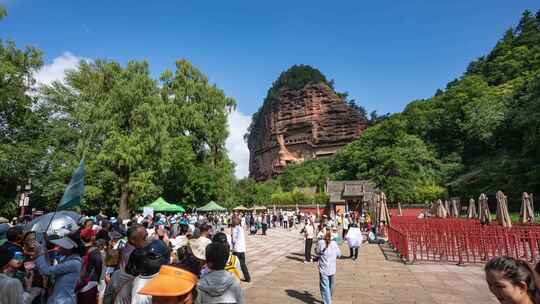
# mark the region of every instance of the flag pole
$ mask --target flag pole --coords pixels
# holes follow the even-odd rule
[[[73,191],[74,185],[74,181],[76,180],[76,176],[81,173],[79,171],[82,167],[82,189],[84,189],[84,160],[85,158],[83,154],[82,158],[74,172],[68,185],[64,191],[64,193],[60,201],[56,206],[47,226],[45,230],[46,235],[54,218],[55,217],[60,206],[64,206],[69,205],[75,201],[80,201],[82,195],[82,191],[85,191],[79,189],[80,193],[76,193],[76,197],[72,197],[73,193],[70,193],[70,191]]]
[[[51,219],[50,219],[48,224],[45,230],[45,234],[47,234],[49,228],[56,214],[58,209],[58,204],[55,208],[55,209],[52,216],[51,215]]]

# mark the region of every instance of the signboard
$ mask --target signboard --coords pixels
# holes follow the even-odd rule
[[[154,211],[152,207],[143,207],[143,217],[145,217],[149,216],[153,218],[154,216]]]
[[[20,207],[25,207],[29,206],[29,197],[26,193],[22,193],[20,197],[19,206]]]

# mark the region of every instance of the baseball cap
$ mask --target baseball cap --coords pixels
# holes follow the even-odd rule
[[[227,237],[225,233],[221,232],[217,232],[212,238],[212,241],[215,242],[224,243],[228,243]]]
[[[69,249],[77,248],[78,247],[76,243],[72,240],[71,239],[66,237],[67,238],[63,238],[52,240],[49,242],[51,243],[62,248],[70,250]]]
[[[154,240],[149,244],[144,247],[144,250],[147,256],[151,258],[168,258],[170,253],[168,248],[166,246],[163,241],[159,240]]]
[[[19,261],[24,261],[25,258],[24,257],[23,253],[19,251],[16,251],[14,254],[12,259]]]
[[[189,292],[194,288],[198,281],[197,276],[190,272],[174,266],[163,265],[160,269],[159,274],[149,281],[143,288],[139,290],[139,294],[155,296],[180,296]]]

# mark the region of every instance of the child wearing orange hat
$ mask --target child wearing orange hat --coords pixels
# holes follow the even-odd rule
[[[139,291],[139,294],[152,296],[152,304],[193,304],[193,297],[192,293],[194,288],[198,281],[197,276],[186,270],[176,267],[167,265],[163,265],[158,274]]]

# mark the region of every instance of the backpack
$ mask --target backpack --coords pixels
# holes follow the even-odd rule
[[[229,272],[233,274],[239,281],[240,279],[240,274],[237,268],[236,269],[237,257],[234,255],[230,255],[228,260],[226,264],[224,269]]]
[[[88,270],[90,255],[93,251],[97,249],[98,248],[93,247],[86,251],[82,258],[82,265],[79,279],[76,286],[75,290],[77,293],[90,282],[90,279],[94,271],[94,269],[90,269],[90,273],[88,273]]]

